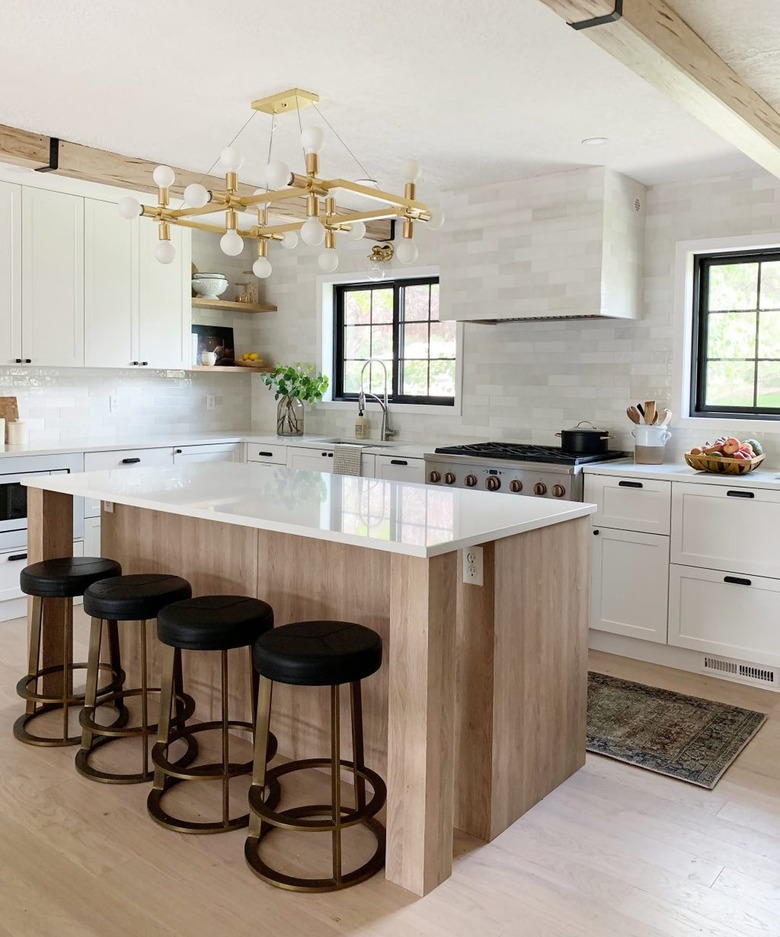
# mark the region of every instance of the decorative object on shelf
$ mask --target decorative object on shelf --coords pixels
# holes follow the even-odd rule
[[[225,173],[225,191],[209,191],[199,183],[189,184],[184,191],[184,206],[177,209],[170,208],[170,188],[175,178],[174,170],[162,164],[154,169],[153,178],[158,190],[158,205],[142,205],[131,197],[122,198],[118,206],[121,214],[129,219],[142,215],[158,223],[158,242],[154,255],[160,263],[171,263],[176,253],[170,240],[170,224],[180,225],[221,234],[220,246],[227,256],[237,256],[243,251],[245,237],[255,242],[257,257],[252,269],[256,277],[263,279],[271,274],[272,266],[268,258],[268,245],[277,242],[289,250],[298,245],[298,231],[304,243],[315,246],[325,244],[317,262],[323,271],[332,272],[337,268],[336,237],[341,233],[357,240],[365,235],[365,221],[395,218],[403,222],[402,239],[394,251],[400,263],[414,263],[419,251],[413,239],[415,223],[425,223],[435,229],[443,225],[444,217],[441,211],[417,200],[416,185],[420,175],[420,167],[416,160],[406,160],[402,167],[405,194],[397,195],[379,188],[349,149],[345,147],[361,168],[362,182],[319,178],[319,154],[325,140],[325,133],[321,126],[311,123],[301,129],[300,139],[304,152],[305,174],[294,173],[284,162],[272,158],[277,116],[311,106],[339,141],[344,143],[317,107],[318,94],[295,88],[251,103],[255,113],[221,153],[220,161]],[[250,196],[239,195],[238,173],[245,160],[233,144],[259,111],[271,116],[271,132],[264,178],[265,185]],[[306,199],[306,218],[289,220],[289,207],[283,224],[269,224],[268,213],[275,204],[302,198]],[[368,198],[379,204],[370,210],[338,209],[334,195],[339,189]],[[256,211],[257,224],[239,229],[239,212]],[[221,225],[192,219],[216,212],[225,212]]]
[[[236,288],[242,290],[236,296],[236,302],[247,304],[257,304],[258,300],[258,290],[256,280],[245,282],[236,283]],[[250,273],[253,271],[244,271]]]
[[[379,280],[385,278],[387,269],[384,265],[391,261],[395,252],[392,244],[387,243],[374,245],[368,257],[369,262],[367,270],[368,277],[373,280]]]
[[[196,273],[192,279],[192,288],[197,294],[206,298],[215,299],[226,291],[229,285],[227,277],[222,274],[210,273]]]
[[[201,354],[201,364],[204,366],[215,366],[217,361],[217,356],[216,352],[212,351],[206,351],[204,350]]]
[[[264,365],[261,357],[255,352],[246,352],[236,359],[235,364],[239,366],[246,367],[262,368]]]
[[[207,364],[203,359],[203,353],[214,353],[216,357],[213,363],[218,366],[232,366],[235,362],[234,340],[232,327],[192,324],[192,334],[197,337],[197,344],[195,348],[195,364]]]
[[[273,371],[264,375],[263,380],[266,385],[274,390],[274,397],[278,401],[277,412],[277,434],[284,436],[302,436],[304,431],[304,402],[314,403],[321,400],[329,384],[329,378],[321,373],[314,374],[313,365],[303,366],[299,364],[294,366],[288,365],[277,365]]]

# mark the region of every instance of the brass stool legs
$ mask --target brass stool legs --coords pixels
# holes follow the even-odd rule
[[[255,764],[249,796],[250,815],[249,830],[245,846],[245,857],[253,872],[266,882],[288,890],[303,892],[324,892],[342,889],[366,880],[383,867],[385,852],[385,829],[375,816],[386,802],[386,787],[380,776],[364,765],[361,686],[359,681],[350,683],[353,761],[342,760],[340,750],[340,685],[331,685],[331,757],[296,760],[268,770],[262,754],[268,739],[273,681],[261,676],[255,735]],[[274,828],[305,832],[330,832],[332,841],[332,876],[328,878],[304,878],[288,875],[272,867],[260,855],[260,845]],[[331,782],[331,803],[300,806],[278,811],[265,790],[273,790],[282,776],[295,771],[330,766]],[[360,824],[371,830],[378,844],[371,857],[357,869],[344,874],[342,866],[342,830]],[[343,806],[341,795],[341,767],[353,773],[355,808]],[[366,801],[366,781],[374,791],[371,800]]]
[[[117,622],[93,618],[91,626],[86,692],[80,718],[82,728],[81,747],[75,761],[77,770],[83,775],[95,781],[119,784],[139,783],[153,779],[149,764],[148,737],[157,732],[157,723],[149,724],[148,694],[161,692],[158,687],[148,687],[147,639],[146,620],[140,622],[140,688],[124,689],[125,675],[122,671],[119,685],[98,699],[97,690],[97,677],[100,661],[103,625],[107,626],[111,660],[119,658]],[[95,768],[90,762],[91,754],[114,739],[140,737],[142,748],[140,771],[131,773],[112,772]],[[183,693],[180,653],[174,661],[174,684],[176,707],[175,724],[180,724],[194,712],[195,704],[192,698]],[[123,700],[137,696],[141,700],[141,725],[127,727],[129,714]],[[120,714],[111,725],[98,724],[95,719],[95,708],[112,703]],[[179,764],[189,763],[197,755],[197,743],[191,739]]]
[[[73,671],[88,669],[88,662],[73,663],[73,615],[72,598],[46,599],[62,603],[63,613],[62,663],[44,667],[39,666],[41,651],[44,599],[33,595],[30,631],[28,674],[17,683],[17,692],[26,702],[25,712],[14,723],[13,732],[18,740],[32,745],[58,747],[79,744],[82,735],[69,735],[69,715],[72,707],[82,707],[87,694],[76,694],[73,690]],[[105,700],[119,688],[124,680],[114,622],[108,663],[98,663],[94,673],[94,697]],[[28,729],[29,723],[39,715],[62,709],[62,728],[60,737],[50,737],[33,734]],[[99,690],[97,684],[99,672],[111,673],[112,680]],[[120,710],[117,719],[123,718]]]
[[[181,650],[164,644],[163,651],[161,708],[158,729],[158,739],[152,750],[152,759],[154,766],[154,784],[147,801],[148,812],[158,824],[182,833],[203,834],[226,832],[248,826],[249,814],[230,817],[230,779],[252,772],[252,761],[239,763],[230,761],[230,730],[254,730],[253,723],[229,719],[228,694],[228,658],[226,649],[219,651],[221,658],[221,719],[189,726],[182,723],[176,725],[170,716],[176,660],[180,658]],[[174,816],[166,811],[163,804],[164,795],[175,785],[190,780],[220,781],[222,790],[221,818],[213,821],[198,822]],[[180,739],[190,744],[193,735],[211,730],[220,730],[221,760],[215,763],[186,767],[169,761],[168,748]],[[272,758],[276,751],[276,739],[266,733],[266,747],[270,746],[268,757]],[[257,679],[252,668],[253,702],[257,694]],[[278,802],[278,787],[274,803]]]

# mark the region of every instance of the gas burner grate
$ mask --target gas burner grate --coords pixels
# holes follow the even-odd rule
[[[516,443],[494,442],[439,447],[434,451],[438,454],[445,454],[518,461],[576,465],[622,458],[627,454],[621,451],[609,451],[604,453],[588,455],[573,454],[557,447]]]

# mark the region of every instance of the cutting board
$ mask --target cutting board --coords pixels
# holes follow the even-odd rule
[[[0,419],[5,419],[6,423],[6,435],[2,442],[7,441],[7,424],[11,421],[15,421],[19,419],[18,406],[16,397],[0,397]]]

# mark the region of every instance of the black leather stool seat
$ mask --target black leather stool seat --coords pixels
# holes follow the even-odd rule
[[[94,618],[118,621],[135,621],[156,618],[162,608],[172,603],[191,597],[191,586],[185,579],[167,574],[136,574],[122,576],[94,583],[84,592],[84,612]]]
[[[287,684],[311,686],[337,685],[362,680],[378,670],[382,659],[382,640],[377,633],[360,624],[342,621],[306,621],[291,623],[269,631],[259,637],[254,648],[254,667],[261,675],[273,681]]]
[[[262,600],[236,595],[207,595],[170,604],[159,613],[157,625],[159,640],[164,644],[182,649],[197,650],[225,650],[252,645],[262,633],[273,628],[274,616],[272,607]]]
[[[60,598],[81,596],[89,586],[103,579],[121,576],[121,565],[113,560],[96,557],[63,557],[55,558],[32,564],[24,568],[20,575],[20,588],[25,594],[47,598]]]

